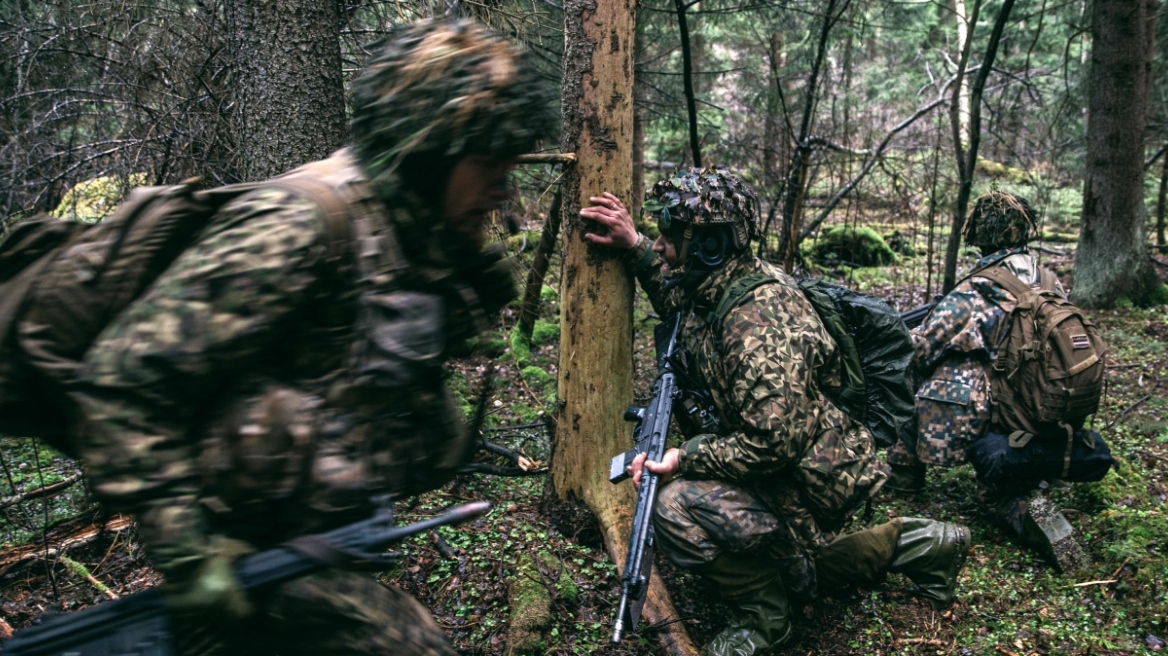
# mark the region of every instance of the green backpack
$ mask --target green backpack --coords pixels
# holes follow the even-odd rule
[[[65,387],[79,370],[82,357],[102,330],[171,264],[222,206],[242,194],[263,187],[283,187],[315,199],[324,214],[331,258],[340,259],[351,249],[346,202],[330,184],[309,176],[294,174],[258,183],[245,183],[200,191],[195,189],[196,178],[174,186],[141,187],[133,190],[109,218],[97,224],[74,223],[43,214],[17,224],[0,246],[0,433],[40,437],[68,456],[77,454],[67,435]]]
[[[807,279],[799,282],[800,289],[809,300],[840,349],[842,387],[832,397],[840,408],[869,428],[877,445],[886,447],[895,444],[901,425],[911,419],[914,409],[914,394],[907,378],[913,355],[912,339],[898,312],[881,300],[819,279]],[[716,337],[720,340],[723,322],[730,311],[741,302],[747,293],[761,285],[778,282],[775,278],[762,274],[750,274],[737,279],[730,284],[706,320],[714,327]]]

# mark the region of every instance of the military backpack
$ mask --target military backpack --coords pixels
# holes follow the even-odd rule
[[[135,188],[110,217],[96,224],[79,223],[42,215],[18,223],[0,245],[0,433],[40,437],[67,455],[77,454],[67,435],[66,388],[79,369],[85,353],[103,329],[171,264],[222,206],[247,192],[266,187],[282,187],[312,198],[323,212],[330,258],[341,259],[351,250],[348,205],[338,189],[316,177],[295,172],[263,182],[231,185],[208,190],[196,190],[196,178],[177,185]]]
[[[889,446],[895,442],[901,425],[911,419],[914,408],[914,393],[906,377],[913,355],[913,344],[907,328],[897,312],[881,300],[819,279],[800,280],[799,288],[812,305],[840,350],[842,387],[830,395],[843,411],[868,427],[878,445]],[[714,327],[716,337],[720,340],[723,322],[730,311],[741,302],[747,293],[761,285],[778,282],[775,278],[762,274],[749,274],[733,281],[705,320]]]
[[[1097,412],[1103,388],[1105,346],[1095,326],[1080,309],[1058,292],[1054,273],[1039,266],[1040,283],[1037,288],[1030,287],[1008,269],[1000,265],[986,268],[976,273],[1012,294],[1017,300],[1015,307],[1008,315],[997,342],[998,354],[991,373],[992,422],[1010,434],[1012,445],[1020,447],[1035,436],[1063,439],[1070,443],[1072,433],[1081,427],[1085,418]]]

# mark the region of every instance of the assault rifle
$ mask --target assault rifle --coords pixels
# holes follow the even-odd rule
[[[6,656],[174,656],[176,652],[172,627],[163,592],[159,587],[76,612],[49,617],[40,624],[18,631],[2,650]],[[482,500],[458,506],[439,516],[420,522],[403,526],[392,525],[392,511],[387,509],[372,518],[320,534],[300,537],[283,546],[241,558],[235,570],[242,585],[249,590],[267,587],[312,573],[328,566],[322,556],[339,556],[357,562],[386,562],[385,548],[411,535],[443,525],[465,522],[486,512],[491,505]]]
[[[906,326],[911,330],[921,325],[937,304],[937,300],[901,313],[901,317]]]
[[[660,323],[655,330],[658,374],[653,386],[652,398],[647,406],[629,406],[623,418],[636,423],[632,432],[633,448],[613,458],[610,463],[609,479],[614,485],[629,477],[627,469],[639,453],[646,453],[648,461],[660,462],[663,456],[675,398],[679,395],[673,360],[682,315],[678,312]],[[639,622],[649,585],[655,540],[652,524],[652,512],[658,485],[658,476],[645,468],[642,473],[638,490],[622,579],[622,591],[611,641],[618,644],[626,628],[634,628]]]

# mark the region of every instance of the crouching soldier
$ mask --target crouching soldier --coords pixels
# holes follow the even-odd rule
[[[792,630],[789,597],[811,598],[819,588],[878,585],[888,573],[904,573],[917,585],[920,595],[941,609],[953,603],[957,578],[971,543],[966,527],[918,518],[899,518],[871,529],[843,534],[854,513],[884,484],[888,473],[876,456],[870,432],[833,403],[829,393],[841,381],[838,348],[794,280],[780,269],[753,256],[749,245],[755,235],[758,206],[754,192],[725,167],[690,170],[654,184],[645,201],[645,212],[656,218],[661,236],[654,242],[637,233],[623,202],[608,192],[580,213],[597,224],[587,237],[592,243],[620,250],[660,315],[683,312],[678,342],[687,379],[707,388],[721,422],[717,430],[694,430],[680,446],[666,451],[661,462],[645,462],[643,454],[631,464],[635,482],[645,468],[663,477],[654,518],[658,547],[678,566],[688,568],[710,581],[732,609],[732,622],[701,651],[708,656],[761,654],[788,641]],[[736,279],[760,273],[774,280],[746,292],[724,315],[715,311]]]

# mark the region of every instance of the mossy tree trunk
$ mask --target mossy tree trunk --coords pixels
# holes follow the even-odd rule
[[[587,243],[582,237],[587,228],[577,212],[595,195],[607,190],[628,202],[632,191],[634,0],[567,0],[564,5],[565,35],[562,102],[563,124],[561,152],[576,152],[577,164],[562,179],[562,231],[564,250],[561,290],[561,332],[556,440],[551,467],[551,482],[558,497],[582,500],[598,519],[607,549],[621,570],[631,523],[632,485],[611,485],[607,479],[608,459],[630,446],[630,427],[622,417],[632,398],[632,279],[617,255]],[[653,624],[677,618],[659,578],[655,574],[642,620]],[[672,622],[663,629],[662,639],[673,653],[692,654],[696,652],[680,622]]]
[[[232,0],[227,4],[234,66],[234,116],[239,174],[243,180],[260,180],[283,172],[300,164],[325,157],[342,145],[347,136],[339,34],[339,3],[335,0]]]
[[[1121,297],[1137,303],[1148,301],[1160,284],[1146,253],[1143,184],[1144,133],[1148,103],[1149,38],[1146,0],[1115,0],[1093,3],[1091,68],[1089,73],[1087,159],[1079,243],[1074,268],[1072,298],[1080,306],[1098,308],[1111,307]]]

